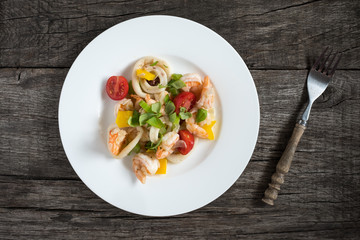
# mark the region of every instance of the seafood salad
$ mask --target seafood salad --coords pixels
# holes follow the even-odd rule
[[[197,73],[188,73],[184,74],[172,73],[169,63],[156,57],[147,56],[142,58],[135,63],[130,82],[123,76],[111,76],[106,83],[106,91],[109,97],[117,102],[114,110],[115,122],[107,128],[107,148],[113,157],[121,159],[129,155],[132,156],[132,168],[138,180],[144,184],[147,177],[157,174],[166,174],[167,163],[179,163],[185,160],[193,150],[198,138],[210,140],[215,140],[213,129],[216,119],[214,106],[215,98],[215,90],[208,76],[203,77]]]

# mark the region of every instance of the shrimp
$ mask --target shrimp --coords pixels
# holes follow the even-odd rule
[[[115,116],[117,116],[119,110],[120,111],[129,111],[133,110],[134,106],[133,105],[133,101],[132,103],[131,99],[123,98],[125,99],[120,100],[115,106]]]
[[[139,103],[144,99],[139,96],[134,94],[131,94],[130,96],[135,99],[135,103],[134,107],[137,111],[138,110],[141,108],[139,104]]]
[[[205,129],[204,129],[196,123],[195,119],[196,119],[197,110],[199,110],[196,108],[194,108],[191,110],[192,116],[184,121],[186,121],[186,128],[193,134],[201,138],[208,138],[208,134]]]
[[[141,153],[139,153],[134,156],[133,161],[133,165],[132,163],[133,170],[136,176],[141,182],[141,183],[145,184],[146,180],[146,176],[153,175],[154,175],[160,166],[159,160],[157,159]]]
[[[146,94],[145,99],[146,103],[150,105],[154,103],[156,103],[156,101],[152,99],[151,98],[149,94]]]
[[[116,156],[117,155],[120,153],[120,150],[122,146],[125,141],[125,138],[127,134],[126,131],[123,130],[117,127],[113,128],[114,129],[109,130],[108,137],[108,148],[111,153]]]
[[[203,88],[201,92],[200,98],[196,104],[197,107],[200,108],[210,109],[213,108],[214,103],[215,93],[213,86],[208,76],[207,75],[204,79]]]
[[[184,74],[180,79],[181,80],[187,85],[181,89],[184,91],[189,92],[191,87],[196,87],[202,84],[202,80],[200,75],[196,73],[186,73],[188,74]]]
[[[161,159],[165,158],[169,155],[174,151],[172,148],[179,139],[179,134],[178,134],[175,132],[168,132],[170,133],[166,133],[163,137],[162,142],[158,148],[156,152],[156,157],[157,159]]]

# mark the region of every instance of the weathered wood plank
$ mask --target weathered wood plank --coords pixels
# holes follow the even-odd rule
[[[68,69],[27,69],[26,71],[13,69],[1,69],[0,72],[1,91],[0,119],[1,139],[0,137],[1,153],[0,174],[5,175],[16,175],[25,176],[29,178],[40,178],[46,176],[50,178],[77,178],[70,165],[65,162],[66,157],[63,149],[61,143],[58,126],[58,104],[62,85]]]
[[[360,28],[359,1],[305,1],[301,0],[291,1],[269,1],[265,4],[262,0],[252,1],[147,1],[53,1],[31,1],[15,0],[15,1],[1,1],[0,28],[0,67],[70,67],[75,58],[90,41],[103,31],[119,22],[144,15],[161,14],[173,15],[188,18],[198,22],[214,30],[227,39],[241,55],[251,69],[304,69],[309,66],[320,50],[326,45],[332,46],[342,52],[346,61],[341,62],[339,68],[346,69],[359,69],[360,64],[359,51]]]
[[[112,207],[92,193],[78,178],[71,168],[63,151],[59,137],[57,118],[57,108],[62,84],[68,69],[11,69],[0,69],[1,96],[0,113],[0,128],[1,132],[0,145],[1,160],[0,165],[0,238],[58,238],[77,239],[86,237],[90,239],[124,237],[189,238],[215,238],[222,237],[251,239],[255,238],[298,239],[318,238],[329,239],[356,239],[360,234],[359,209],[360,191],[357,187],[360,183],[360,150],[359,146],[360,112],[360,89],[358,82],[360,71],[338,71],[329,88],[316,103],[312,112],[310,124],[301,141],[292,166],[280,193],[276,206],[272,208],[264,205],[260,200],[272,173],[291,133],[291,129],[306,101],[305,82],[306,70],[274,70],[270,71],[256,70],[251,71],[257,87],[261,110],[261,123],[258,143],[251,161],[238,181],[222,196],[210,204],[196,211],[172,218],[148,218],[134,215]]]
[[[102,217],[102,213],[72,212],[34,211],[20,210],[1,210],[1,214],[0,219],[10,219],[9,224],[0,236],[4,239],[23,239],[27,238],[64,239],[116,239],[120,237],[125,237],[133,239],[206,239],[232,238],[251,239],[267,238],[276,239],[357,239],[357,226],[353,223],[336,223],[329,224],[318,221],[311,222],[312,227],[307,226],[300,221],[291,226],[283,227],[281,221],[277,227],[263,221],[260,216],[249,225],[249,215],[224,215],[217,219],[217,215],[205,212],[201,213],[206,217],[198,218],[191,216],[182,218],[176,217],[172,219],[162,218],[148,219],[150,218],[138,219],[120,218],[116,216],[107,218]],[[287,219],[286,217],[278,218],[274,217],[271,221],[277,221],[280,219]],[[269,226],[261,229],[264,225]]]
[[[269,237],[280,238],[303,239],[320,237],[324,239],[344,238],[355,239],[359,233],[359,213],[353,210],[360,208],[358,198],[351,201],[345,199],[338,201],[318,201],[319,192],[294,193],[286,191],[283,197],[287,201],[274,207],[265,206],[249,192],[254,191],[238,181],[230,190],[217,200],[205,207],[190,213],[168,218],[152,218],[133,215],[112,207],[94,196],[80,182],[58,181],[21,180],[5,178],[1,178],[0,182],[1,188],[8,186],[8,199],[0,202],[0,238],[21,236],[33,238],[51,236],[56,239],[60,238],[75,239],[88,235],[88,239],[97,239],[101,237],[133,237],[180,238],[196,238],[208,236],[210,238],[225,237],[239,237],[247,239]]]

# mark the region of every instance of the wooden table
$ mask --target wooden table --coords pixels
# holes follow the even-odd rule
[[[0,117],[1,138],[0,143],[0,239],[115,239],[119,237],[142,238],[196,239],[200,238],[227,239],[231,238],[252,239],[360,239],[360,106],[360,2],[351,0],[343,1],[308,1],[304,0],[284,1],[141,1],[45,1],[1,0],[0,5]],[[258,141],[251,160],[242,175],[228,191],[216,200],[201,209],[174,217],[154,218],[135,215],[116,208],[103,201],[87,188],[72,169],[62,147],[58,126],[58,102],[65,76],[76,57],[89,42],[106,29],[127,19],[151,14],[174,15],[190,19],[205,25],[223,36],[240,54],[249,68],[256,84],[260,102],[261,120]],[[274,207],[261,203],[261,198],[307,98],[305,81],[307,73],[315,58],[321,53],[325,45],[335,48],[343,54],[334,79],[326,91],[314,105],[309,125],[299,145],[293,163]]]

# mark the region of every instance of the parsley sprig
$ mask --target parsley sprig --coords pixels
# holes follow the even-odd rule
[[[180,74],[172,74],[171,79],[166,86],[164,85],[159,84],[158,87],[161,88],[166,88],[166,89],[172,96],[173,97],[177,96],[180,92],[179,89],[180,89],[186,86],[186,84],[181,80],[179,79],[183,76]]]
[[[162,116],[160,112],[161,106],[162,105],[158,102],[155,103],[150,105],[145,102],[146,101],[142,101],[138,104],[140,105],[142,109],[144,109],[145,113],[141,114],[137,111],[135,110],[134,109],[133,114],[128,120],[128,124],[132,127],[142,126],[146,124],[148,124],[155,127],[160,129],[164,127],[165,125],[159,118]]]

